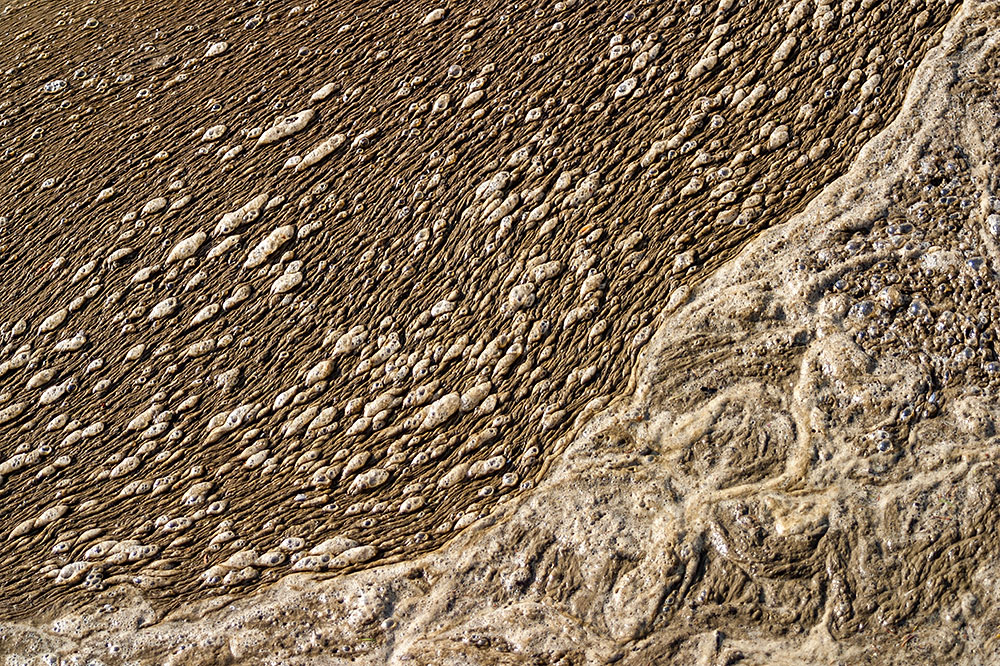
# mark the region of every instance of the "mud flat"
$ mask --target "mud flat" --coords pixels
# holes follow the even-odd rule
[[[110,17],[5,9],[1,49],[17,62],[3,85],[4,277],[0,500],[12,509],[3,527],[0,648],[16,663],[608,663],[989,663],[995,656],[996,469],[994,465],[999,197],[995,198],[997,5],[946,4],[597,6],[566,2],[547,7],[419,6],[191,10],[189,27],[145,9],[129,24]],[[56,46],[83,33],[95,61],[53,65]]]

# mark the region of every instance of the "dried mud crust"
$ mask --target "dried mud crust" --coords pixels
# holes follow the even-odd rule
[[[550,6],[398,3],[227,6],[9,5],[3,11],[0,172],[7,191],[0,209],[5,300],[0,308],[0,500],[7,509],[0,555],[8,573],[0,584],[0,617],[17,618],[88,602],[110,585],[136,584],[158,611],[218,593],[245,593],[295,571],[343,572],[408,558],[441,545],[504,499],[531,490],[585,420],[624,392],[663,311],[763,229],[780,223],[845,170],[861,146],[895,116],[913,71],[958,5],[885,2],[819,6],[727,2],[717,5],[560,2]],[[782,456],[764,445],[748,480],[766,473]]]

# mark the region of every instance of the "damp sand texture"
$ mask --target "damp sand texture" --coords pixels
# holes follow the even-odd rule
[[[529,500],[593,416],[627,401],[647,363],[654,334],[705,280],[768,229],[782,225],[845,172],[862,148],[897,117],[914,72],[961,5],[879,2],[837,5],[738,3],[705,4],[371,5],[148,6],[6,7],[0,15],[2,78],[0,249],[7,294],[0,308],[0,500],[7,509],[0,551],[8,575],[0,585],[0,617],[13,621],[84,606],[125,584],[138,592],[155,616],[223,595],[244,596],[306,571],[323,580],[382,565],[408,562],[442,546],[500,506]],[[705,395],[722,389],[697,377],[735,351],[727,344],[663,351],[679,356],[674,380]],[[755,484],[783,458],[766,448],[732,461],[728,472]],[[759,372],[781,378],[801,361],[776,343],[761,358]],[[882,284],[872,298],[902,306],[905,289]],[[748,321],[777,315],[765,305],[745,312]],[[933,181],[946,198],[959,186]]]

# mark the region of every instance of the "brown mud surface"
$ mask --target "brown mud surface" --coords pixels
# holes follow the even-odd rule
[[[976,2],[723,3],[647,3],[277,5],[8,5],[0,15],[0,267],[8,287],[0,309],[0,563],[0,651],[12,663],[937,663],[988,663],[997,656],[998,517],[995,443],[1000,198],[995,198],[997,7]]]

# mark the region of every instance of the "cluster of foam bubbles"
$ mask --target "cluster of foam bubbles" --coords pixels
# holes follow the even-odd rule
[[[8,297],[0,308],[0,499],[13,507],[0,555],[28,585],[0,585],[15,615],[34,611],[33,599],[77,599],[108,585],[128,581],[169,600],[266,583],[292,571],[348,571],[428,550],[488,513],[501,499],[533,488],[574,430],[621,392],[660,319],[696,283],[765,227],[780,222],[842,171],[863,143],[893,117],[912,67],[953,10],[932,5],[918,12],[884,3],[779,6],[723,1],[716,8],[646,5],[637,13],[567,1],[545,9],[409,7],[344,17],[317,5],[269,11],[229,8],[135,46],[121,26],[101,19],[84,33],[84,44],[103,47],[93,62],[19,61],[3,84],[1,167],[10,186],[0,212]],[[25,28],[5,47],[26,48],[38,10],[22,7],[5,19]],[[41,54],[77,37],[71,17],[35,49]],[[162,10],[143,9],[135,24],[160,26]],[[18,83],[39,74],[41,89]]]

